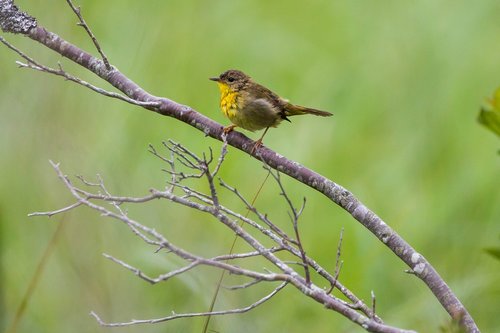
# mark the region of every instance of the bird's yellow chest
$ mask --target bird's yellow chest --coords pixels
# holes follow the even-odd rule
[[[238,111],[238,93],[230,89],[228,85],[225,84],[218,81],[218,85],[220,90],[220,106],[222,111],[224,115],[230,119],[230,120],[235,118]]]

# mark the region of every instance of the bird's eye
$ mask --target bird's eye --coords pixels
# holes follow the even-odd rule
[[[227,81],[229,82],[233,82],[236,80],[232,77],[228,77]]]

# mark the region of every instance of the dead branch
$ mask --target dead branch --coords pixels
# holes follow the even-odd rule
[[[318,286],[311,278],[304,277],[285,260],[281,259],[280,253],[288,253],[300,259],[298,268],[312,268],[330,282],[334,277],[305,254],[304,244],[288,242],[289,235],[282,236],[272,230],[280,230],[274,222],[267,218],[259,221],[254,221],[235,212],[221,203],[217,193],[218,189],[213,176],[220,169],[228,150],[223,146],[214,168],[210,167],[215,160],[212,152],[199,156],[180,144],[172,142],[164,146],[170,159],[164,157],[154,148],[150,148],[156,157],[167,164],[171,169],[179,171],[178,164],[187,169],[199,172],[209,185],[209,195],[181,184],[187,178],[175,177],[173,181],[175,188],[182,188],[184,192],[191,195],[174,194],[172,190],[163,190],[151,189],[150,194],[142,197],[128,197],[112,195],[105,185],[101,176],[97,176],[97,182],[89,181],[81,176],[76,177],[88,190],[75,185],[62,172],[58,164],[52,163],[59,178],[77,201],[63,209],[35,214],[50,216],[70,210],[82,205],[92,208],[102,215],[122,222],[130,228],[132,232],[146,243],[158,249],[164,249],[186,262],[181,267],[152,278],[140,269],[105,253],[106,258],[123,267],[148,283],[154,284],[167,281],[172,278],[179,277],[200,266],[208,266],[250,279],[250,281],[227,289],[232,290],[247,289],[264,282],[281,282],[280,286],[248,307],[218,311],[178,314],[156,319],[135,320],[111,323],[105,322],[95,313],[92,314],[101,325],[110,327],[162,322],[187,317],[220,315],[246,312],[261,304],[273,296],[287,284],[293,286],[303,294],[315,300],[327,308],[337,312],[371,332],[408,332],[385,325],[358,297],[354,297],[356,303],[346,303]],[[166,199],[177,204],[204,212],[216,219],[227,227],[251,248],[251,252],[225,254],[209,258],[192,253],[175,244],[164,235],[129,216],[122,206],[129,204],[138,204],[159,199]],[[272,265],[273,269],[254,270],[245,267],[245,259],[261,256]],[[280,190],[297,222],[303,207],[297,209],[283,187],[280,183]],[[251,232],[265,236],[270,241],[274,243],[274,247],[265,247]],[[354,295],[336,281],[334,285],[345,295]],[[236,215],[239,220],[250,226],[249,230],[244,229],[233,220]],[[265,216],[255,207],[251,207],[257,216]],[[247,202],[240,193],[237,197],[243,202]],[[280,182],[279,175],[273,175],[274,180]],[[238,259],[238,265],[231,262]],[[233,188],[225,184],[224,188]],[[298,237],[298,229],[294,230]]]
[[[256,302],[246,307],[242,308],[219,311],[206,312],[194,313],[189,313],[177,314],[172,311],[172,315],[160,318],[155,319],[151,319],[139,320],[134,319],[128,322],[112,323],[108,323],[103,321],[95,312],[91,312],[91,314],[98,322],[101,326],[110,327],[119,327],[135,325],[140,324],[153,324],[182,318],[201,317],[214,316],[234,314],[239,314],[247,312],[261,305],[270,299],[286,286],[287,282],[283,282],[270,293]]]

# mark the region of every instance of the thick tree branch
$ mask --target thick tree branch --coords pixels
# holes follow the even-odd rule
[[[261,147],[252,152],[254,142],[240,132],[231,132],[227,137],[228,144],[243,151],[273,168],[317,190],[348,212],[409,266],[413,273],[425,283],[453,319],[459,320],[469,332],[480,332],[472,318],[465,308],[437,272],[423,256],[417,252],[401,237],[380,218],[345,188],[317,173],[265,147]],[[17,9],[12,0],[0,0],[0,25],[4,32],[21,33],[53,50],[59,54],[86,68],[111,84],[130,98],[140,102],[156,102],[159,106],[144,106],[145,108],[163,115],[175,118],[201,131],[207,136],[221,140],[223,131],[221,125],[191,108],[168,99],[155,96],[147,92],[114,67],[109,70],[104,62],[42,27],[37,24],[35,19]]]
[[[0,0],[0,28],[5,32],[26,34],[32,29],[36,27],[37,23],[36,19],[30,16],[26,13],[19,10],[12,0]]]

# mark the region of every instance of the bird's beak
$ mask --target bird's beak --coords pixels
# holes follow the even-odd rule
[[[219,82],[220,80],[220,78],[218,77],[212,77],[208,79],[214,81],[216,82]]]

